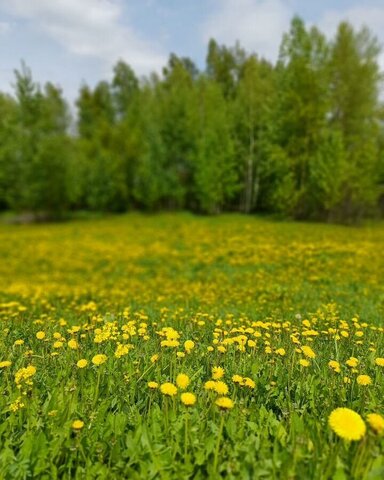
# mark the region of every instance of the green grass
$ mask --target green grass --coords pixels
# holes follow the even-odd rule
[[[67,223],[40,225],[0,225],[0,311],[1,319],[0,362],[12,362],[0,369],[1,390],[0,403],[0,478],[173,479],[195,478],[294,479],[381,479],[384,475],[384,440],[367,422],[367,413],[384,414],[383,370],[374,360],[384,357],[383,323],[384,295],[384,223],[374,223],[360,228],[275,221],[247,216],[195,217],[189,214],[144,216],[133,214],[117,217],[82,219]],[[337,407],[347,407],[359,413],[368,426],[363,439],[350,442],[336,436],[327,423],[330,412]],[[175,397],[166,397],[159,388],[150,389],[147,382],[175,382],[179,372],[190,376],[188,391],[195,394],[198,402],[189,408],[182,404],[180,387]],[[214,366],[221,366],[234,408],[223,412],[214,404],[220,394],[205,387]],[[16,382],[15,373],[32,364],[35,374]],[[108,360],[100,366],[91,364],[95,354],[105,354]],[[234,382],[233,374],[253,380],[250,387]],[[358,385],[357,376],[367,374],[373,382],[367,386]],[[300,346],[311,346],[316,358],[306,358]],[[331,359],[340,362],[340,372],[336,372],[327,364]],[[359,360],[355,370],[345,363],[352,356]],[[76,419],[85,423],[78,432],[71,426]],[[188,353],[184,341],[192,340],[196,346]],[[82,370],[75,365],[80,358],[89,362]],[[117,355],[119,345],[128,347],[125,355]],[[177,341],[169,346],[161,345],[166,339]],[[36,332],[45,332],[45,339],[37,339]],[[308,359],[309,367],[301,366],[299,360]]]

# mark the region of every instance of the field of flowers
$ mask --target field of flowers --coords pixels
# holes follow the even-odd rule
[[[282,222],[231,215],[209,218],[180,215],[132,215],[45,225],[0,225],[0,413],[0,479],[216,479],[384,479],[384,224],[356,228]]]

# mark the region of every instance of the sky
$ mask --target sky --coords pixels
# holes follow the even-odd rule
[[[246,49],[272,60],[276,60],[283,32],[288,30],[290,21],[295,14],[301,16],[308,25],[316,25],[331,38],[339,22],[345,19],[350,21],[357,29],[366,24],[384,45],[384,0],[168,0],[0,0],[0,91],[11,92],[15,69],[19,68],[22,60],[31,68],[34,79],[41,83],[50,81],[62,88],[66,97],[71,101],[75,99],[80,85],[85,82],[92,86],[99,81],[111,79],[113,66],[120,58],[131,65],[140,77],[154,71],[160,72],[171,52],[191,58],[200,68],[204,67],[208,39],[215,38],[220,44],[233,45],[237,40]],[[384,71],[384,53],[379,59]]]

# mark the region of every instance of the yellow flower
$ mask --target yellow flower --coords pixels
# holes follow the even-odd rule
[[[182,389],[186,389],[190,383],[190,379],[189,379],[188,375],[181,373],[177,375],[176,382],[177,386]]]
[[[377,366],[384,367],[384,358],[379,358],[381,357],[375,359],[375,363]]]
[[[380,434],[384,433],[384,418],[379,414],[372,413],[367,415],[367,419],[368,423],[373,430],[378,434]]]
[[[358,359],[354,357],[350,357],[346,362],[346,365],[352,368],[358,367],[357,366],[359,362]]]
[[[150,389],[157,389],[159,385],[158,384],[158,383],[153,381],[149,381],[148,384],[147,384]]]
[[[332,360],[328,362],[328,366],[333,369],[336,373],[339,373],[341,371],[339,362]]]
[[[277,354],[281,356],[285,356],[286,354],[286,352],[284,348],[278,348],[280,349],[276,349],[275,352]]]
[[[43,331],[38,331],[36,334],[36,338],[39,340],[43,340],[46,336],[45,332]]]
[[[74,420],[72,424],[72,428],[75,430],[81,430],[84,426],[84,422],[80,420]]]
[[[177,393],[177,387],[173,384],[169,382],[165,382],[167,383],[162,384],[160,388],[162,394],[170,396],[175,396]]]
[[[74,339],[72,339],[68,341],[68,347],[75,350],[76,349],[78,349],[78,342]]]
[[[215,403],[218,407],[224,410],[231,409],[233,408],[234,404],[232,400],[230,398],[226,397],[221,397],[217,399]]]
[[[1,361],[0,364],[0,368],[6,368],[12,365],[12,362],[10,361]]]
[[[17,339],[14,343],[15,346],[19,346],[24,344],[24,340],[20,339],[18,341]]]
[[[92,363],[97,366],[101,365],[101,364],[105,363],[108,357],[104,354],[96,354],[92,359]]]
[[[307,358],[311,358],[312,359],[316,357],[316,355],[315,353],[310,346],[302,346],[301,349],[303,353]]]
[[[57,341],[53,343],[53,348],[57,349],[62,348],[63,344],[63,342],[61,341]]]
[[[151,360],[150,358],[151,363],[155,363],[157,360],[158,362],[159,356],[158,354],[154,354],[151,358]]]
[[[249,388],[254,389],[256,387],[256,383],[251,378],[245,377],[243,380],[243,385]]]
[[[339,407],[332,411],[329,417],[328,422],[332,430],[339,436],[344,439],[349,440],[359,440],[365,435],[366,431],[366,426],[363,420],[359,414],[348,408]]]
[[[189,406],[193,406],[196,402],[196,396],[192,393],[186,392],[181,394],[181,401],[184,405]]]
[[[204,387],[205,390],[215,390],[216,382],[212,380],[208,380],[210,381],[205,382]]]
[[[221,367],[213,367],[212,370],[212,377],[214,380],[218,380],[222,378],[224,375],[224,369]]]
[[[243,377],[239,375],[233,375],[232,377],[232,381],[235,383],[241,384],[243,381]]]
[[[78,368],[82,368],[81,369],[86,367],[88,363],[89,362],[85,359],[80,359],[76,364]]]
[[[176,353],[178,354],[176,354],[178,358],[183,358],[185,357],[185,353],[180,351],[178,352]]]
[[[308,367],[310,366],[310,362],[308,360],[304,359],[300,359],[299,362],[300,365],[304,367]]]
[[[195,343],[191,340],[188,340],[184,342],[184,346],[185,350],[189,353],[195,346]]]
[[[215,384],[214,389],[216,392],[217,393],[221,395],[225,395],[227,394],[229,390],[227,385],[222,381],[216,381]]]
[[[370,376],[366,375],[359,375],[357,378],[357,382],[358,384],[363,386],[370,385],[372,382],[372,380]]]

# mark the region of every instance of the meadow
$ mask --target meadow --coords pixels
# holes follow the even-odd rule
[[[200,217],[187,214],[127,215],[42,225],[0,225],[0,414],[0,479],[207,479],[384,479],[384,223],[373,223],[358,227],[276,221],[239,215]]]

